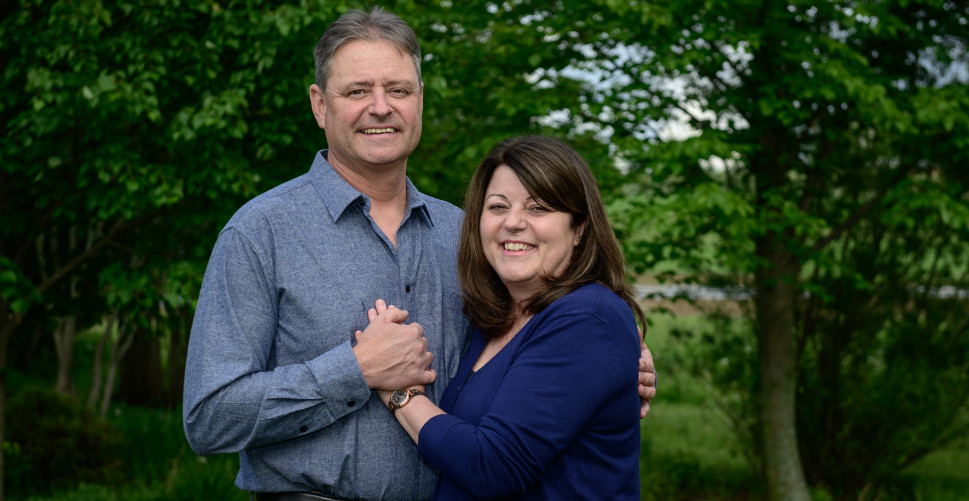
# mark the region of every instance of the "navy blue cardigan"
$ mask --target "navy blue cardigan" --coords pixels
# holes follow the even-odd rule
[[[639,335],[632,312],[624,301],[602,285],[582,286],[534,316],[498,354],[472,376],[471,369],[487,342],[477,330],[455,376],[442,397],[441,408],[449,414],[433,417],[420,430],[418,449],[425,459],[441,474],[434,499],[449,500],[502,498],[555,500],[568,499],[640,500],[639,458],[640,444],[638,381]]]

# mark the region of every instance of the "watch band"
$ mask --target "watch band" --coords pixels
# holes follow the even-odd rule
[[[425,395],[425,391],[414,389],[400,389],[395,391],[394,391],[386,405],[393,414],[398,409],[410,402],[412,396]]]

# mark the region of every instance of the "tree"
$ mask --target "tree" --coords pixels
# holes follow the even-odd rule
[[[62,1],[3,3],[0,25],[0,56],[4,69],[0,83],[0,131],[4,140],[0,161],[0,221],[0,371],[7,370],[7,347],[31,309],[41,314],[32,317],[45,324],[55,317],[62,318],[58,349],[63,368],[69,367],[73,348],[72,333],[101,321],[111,308],[99,289],[101,270],[116,263],[144,263],[155,277],[174,276],[197,283],[218,228],[242,201],[304,166],[314,135],[312,117],[305,110],[305,81],[313,76],[307,52],[319,35],[303,28],[320,25],[339,5],[321,9],[306,4],[262,9],[236,3],[230,11],[217,4],[160,0],[153,2],[70,2]],[[0,379],[0,443],[2,436],[5,384]]]
[[[759,434],[768,499],[809,499],[796,434],[797,369],[802,352],[797,345],[798,312],[805,293],[825,295],[824,285],[811,271],[833,269],[842,253],[838,246],[853,240],[863,224],[886,216],[905,217],[892,207],[926,206],[963,214],[967,205],[964,173],[969,127],[966,57],[968,8],[966,2],[918,1],[900,3],[826,2],[605,2],[568,7],[555,17],[597,21],[587,26],[578,21],[554,35],[595,30],[604,35],[587,43],[588,56],[574,63],[597,79],[569,109],[568,128],[593,125],[610,132],[616,154],[639,180],[613,208],[623,230],[629,258],[643,271],[671,260],[697,272],[696,279],[729,278],[754,290],[754,312],[759,343]],[[950,219],[949,230],[963,224],[961,217]],[[677,124],[685,124],[685,134],[673,135]],[[911,190],[913,183],[932,189]]]

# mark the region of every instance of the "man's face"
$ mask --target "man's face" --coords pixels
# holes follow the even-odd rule
[[[328,161],[337,169],[349,169],[361,173],[384,167],[398,167],[406,165],[406,160],[416,147],[421,136],[423,97],[422,90],[412,59],[401,53],[388,42],[358,40],[348,43],[337,50],[331,61],[331,73],[325,88],[311,87],[314,114],[320,127],[324,127],[329,149]]]

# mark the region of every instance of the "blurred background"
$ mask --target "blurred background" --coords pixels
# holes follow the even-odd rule
[[[642,498],[648,500],[842,499],[967,500],[969,471],[969,1],[766,1],[379,1],[414,27],[423,49],[424,132],[407,174],[423,192],[459,204],[473,168],[494,143],[514,134],[541,133],[563,138],[584,155],[595,173],[649,319],[647,338],[660,373],[659,395],[642,427]],[[316,151],[326,146],[308,105],[315,44],[328,24],[349,8],[367,8],[373,1],[7,1],[0,3],[0,441],[2,448],[0,499],[146,500],[249,499],[232,485],[239,461],[235,455],[198,457],[186,446],[180,408],[186,345],[202,275],[218,231],[245,200],[308,170]]]

